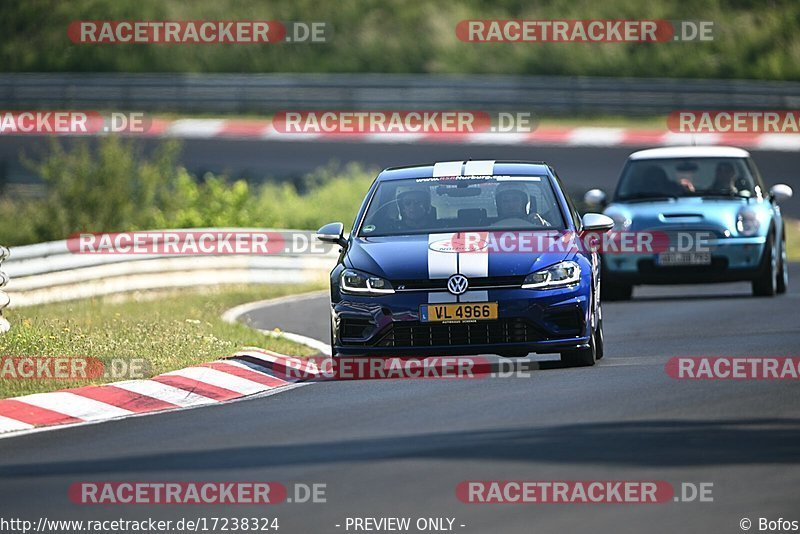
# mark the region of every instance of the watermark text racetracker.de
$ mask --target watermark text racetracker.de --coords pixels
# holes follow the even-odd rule
[[[730,134],[800,134],[800,110],[678,110],[670,113],[667,118],[667,126],[670,131],[677,133],[686,133],[711,134],[715,133]]]
[[[672,483],[661,480],[518,480],[477,480],[460,482],[456,487],[456,496],[462,503],[471,504],[662,504],[670,502],[713,502],[713,482],[681,482],[677,489]]]
[[[528,111],[506,111],[490,112],[474,110],[332,110],[282,110],[275,114],[272,121],[273,129],[280,134],[424,134],[453,135],[484,133],[532,133],[536,129],[538,122],[535,115]]]
[[[272,505],[286,503],[302,504],[307,503],[327,503],[327,485],[323,483],[306,483],[296,482],[286,484],[272,481],[83,481],[71,484],[67,491],[68,499],[75,504],[84,505]]]
[[[91,110],[24,110],[22,111],[0,111],[0,135],[92,135],[115,134],[140,134],[147,133],[151,128],[153,120],[142,112],[111,112],[107,113]]]
[[[463,42],[478,43],[658,43],[674,41],[690,42],[695,41],[712,41],[714,37],[714,21],[666,20],[603,20],[599,19],[587,20],[497,20],[463,20],[458,23],[455,30],[457,38]]]
[[[209,230],[178,230],[119,232],[113,233],[100,232],[75,234],[66,240],[67,249],[74,254],[149,255],[254,255],[279,254],[325,254],[333,250],[333,245],[322,243],[309,232],[249,230]]]
[[[322,381],[335,380],[428,379],[472,379],[495,378],[531,378],[531,374],[524,363],[504,358],[493,359],[477,356],[384,357],[380,358],[339,356],[335,358],[327,357],[289,358],[280,363],[274,363],[273,369],[293,379]]]
[[[800,380],[800,357],[719,357],[674,357],[669,359],[665,366],[666,373],[672,378],[682,380]]]
[[[105,360],[95,357],[69,356],[0,356],[0,380],[58,380],[91,381],[99,379],[141,379],[151,375],[150,362],[143,358],[113,358]]]
[[[328,22],[316,21],[240,20],[236,21],[224,20],[80,20],[71,22],[67,29],[67,35],[74,44],[87,45],[119,44],[124,45],[144,45],[163,44],[178,45],[209,44],[239,44],[260,45],[284,43],[324,43],[330,40],[332,27]]]

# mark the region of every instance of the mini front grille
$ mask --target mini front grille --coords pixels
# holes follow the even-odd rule
[[[510,343],[519,343],[541,341],[547,339],[546,335],[532,323],[524,319],[515,318],[490,321],[480,321],[472,323],[421,323],[417,321],[401,321],[393,323],[380,337],[376,345],[384,347],[423,347],[457,345],[486,345]]]

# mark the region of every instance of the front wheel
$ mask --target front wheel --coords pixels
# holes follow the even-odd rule
[[[595,336],[596,340],[596,348],[595,359],[598,360],[602,359],[604,355],[604,338],[602,322],[602,317],[599,317],[598,324],[596,330]]]
[[[589,342],[589,347],[561,352],[561,361],[569,367],[578,367],[593,366],[597,359],[597,330],[592,330]]]
[[[788,288],[789,282],[788,260],[785,239],[785,229],[784,232],[784,238],[781,243],[780,250],[780,265],[777,280],[777,285],[776,290],[777,294],[785,294]]]
[[[778,263],[780,258],[773,234],[770,234],[767,239],[761,264],[761,269],[759,275],[752,282],[752,292],[754,296],[774,296],[778,291]]]

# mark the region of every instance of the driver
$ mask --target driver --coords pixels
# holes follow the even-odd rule
[[[720,162],[716,168],[714,181],[710,190],[716,193],[727,194],[735,194],[737,191],[735,184],[736,176],[736,172],[733,164],[726,162]]]
[[[528,206],[531,201],[526,187],[521,184],[510,182],[504,182],[499,184],[495,190],[495,201],[499,220],[510,219],[522,219],[543,226],[549,226],[549,223],[545,220],[536,212],[528,213]]]
[[[400,215],[399,226],[400,229],[418,230],[425,228],[430,228],[435,220],[434,210],[431,203],[430,190],[426,188],[414,189],[398,192],[396,198]]]

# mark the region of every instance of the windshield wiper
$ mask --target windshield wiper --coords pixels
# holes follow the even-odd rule
[[[678,196],[674,195],[661,194],[643,193],[636,194],[630,195],[616,199],[619,201],[626,202],[646,201],[663,200],[675,200],[679,198]]]
[[[737,199],[744,198],[737,195],[732,194],[718,193],[703,193],[696,196],[703,198],[726,199]]]

